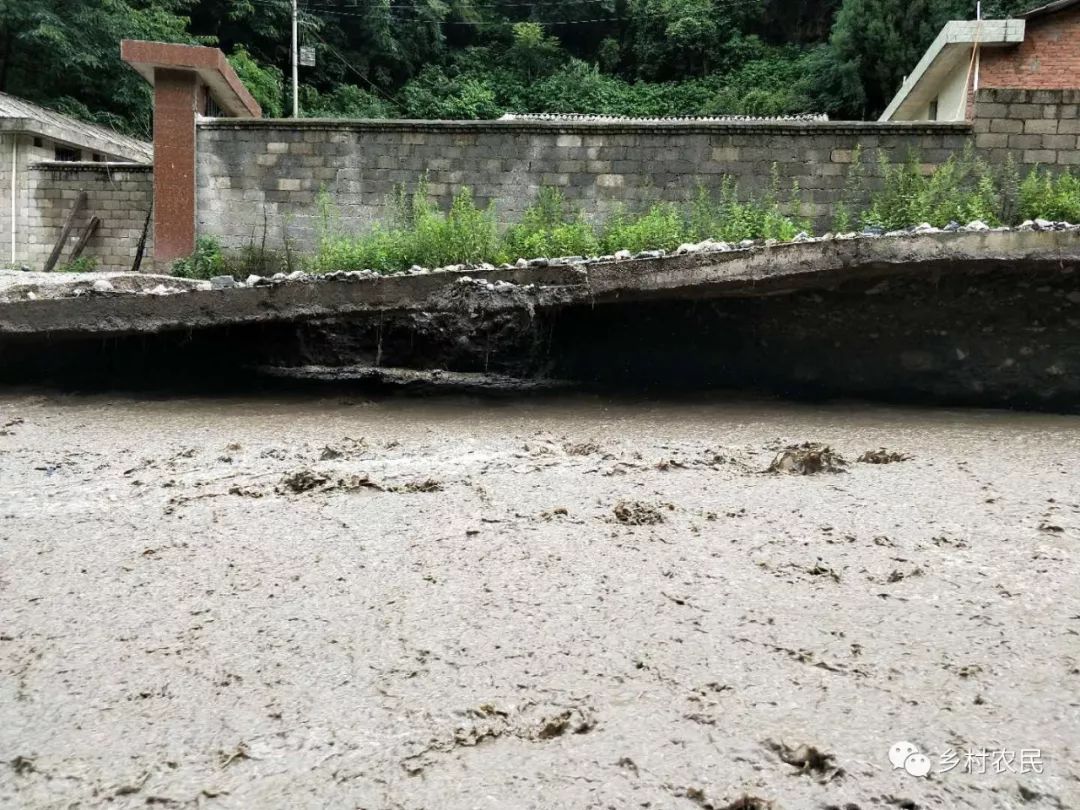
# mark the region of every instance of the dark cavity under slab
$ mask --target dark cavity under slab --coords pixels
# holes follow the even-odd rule
[[[1045,266],[1023,273],[1000,265],[980,270],[924,273],[840,282],[830,288],[752,297],[628,301],[528,311],[408,313],[213,328],[102,339],[8,339],[0,348],[0,377],[6,382],[49,382],[78,387],[201,388],[276,387],[284,383],[263,373],[267,367],[296,371],[291,386],[348,385],[351,367],[389,367],[573,381],[583,387],[636,391],[761,390],[795,398],[853,396],[892,401],[1080,411],[1080,273]],[[372,385],[372,375],[358,374],[358,385]]]

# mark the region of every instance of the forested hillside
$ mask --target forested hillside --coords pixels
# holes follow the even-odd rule
[[[506,0],[301,0],[301,43],[316,48],[317,66],[301,68],[301,114],[312,116],[451,118],[492,118],[507,112],[598,112],[629,115],[778,114],[825,111],[835,118],[867,118],[879,113],[945,20],[975,17],[973,0]],[[149,133],[150,97],[143,80],[119,61],[119,40],[124,37],[219,45],[226,52],[269,116],[290,110],[288,76],[291,0],[0,0],[0,90],[142,135]],[[1000,16],[1034,5],[1034,0],[986,0],[984,16]]]

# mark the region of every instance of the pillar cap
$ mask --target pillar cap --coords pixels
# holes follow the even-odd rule
[[[194,72],[206,84],[215,103],[230,116],[244,118],[262,116],[261,108],[243,84],[220,49],[211,47],[124,39],[121,43],[121,58],[129,64],[149,82],[154,84],[154,73],[157,68]]]

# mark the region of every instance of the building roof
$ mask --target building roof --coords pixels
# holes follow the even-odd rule
[[[961,63],[970,58],[972,46],[977,43],[983,47],[1000,47],[1018,44],[1023,41],[1025,33],[1025,19],[1008,19],[1001,20],[950,21],[946,24],[880,117],[880,121],[888,121],[900,114],[922,109],[936,97],[945,78]],[[1060,2],[1076,3],[1080,0],[1060,0]]]
[[[1055,1],[1032,9],[1015,16],[1021,19],[1031,19],[1065,10],[1075,6],[1080,6],[1080,0],[1055,0]]]
[[[0,93],[0,131],[28,133],[37,136],[42,136],[73,147],[90,149],[106,156],[134,162],[147,163],[152,161],[152,144],[122,134],[110,128],[90,123],[62,114],[9,94]]]

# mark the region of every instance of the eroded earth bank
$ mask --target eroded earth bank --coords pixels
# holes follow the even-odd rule
[[[6,807],[723,808],[1069,808],[1080,804],[1080,564],[1080,421],[1074,416],[820,405],[627,402],[572,396],[504,402],[458,399],[232,398],[169,400],[8,392],[0,400],[0,804]],[[934,765],[927,778],[892,769],[887,752],[898,741],[911,741]],[[1010,767],[965,773],[964,753],[1013,751]],[[783,450],[807,441],[831,446],[790,456]],[[1020,750],[1039,751],[1038,769],[1021,767]],[[949,750],[962,760],[942,773]]]

